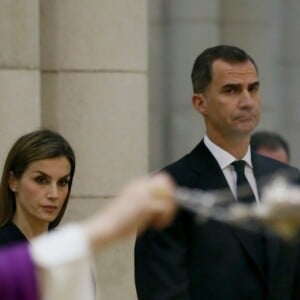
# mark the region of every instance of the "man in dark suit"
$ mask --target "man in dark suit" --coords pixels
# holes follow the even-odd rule
[[[289,163],[290,159],[290,151],[289,146],[286,140],[282,136],[275,132],[267,131],[258,131],[251,135],[250,145],[252,150],[257,152],[263,155],[280,161],[285,163]]]
[[[213,220],[200,224],[192,213],[182,209],[173,224],[163,232],[148,231],[137,240],[135,250],[135,276],[138,300],[226,300],[267,299],[271,300],[300,299],[298,276],[298,250],[296,244],[286,244],[270,234],[265,234],[262,229],[253,232],[235,227]],[[251,133],[260,120],[260,104],[259,83],[257,67],[253,59],[240,48],[229,46],[216,46],[203,51],[195,61],[192,73],[193,91],[193,106],[203,116],[206,127],[206,135],[193,151],[174,163],[164,168],[180,186],[205,190],[228,190],[232,195],[232,202],[239,201],[237,190],[237,173],[232,163],[243,160],[246,168],[244,172],[252,191],[252,201],[259,203],[265,180],[269,176],[283,170],[293,175],[293,179],[299,180],[300,176],[298,170],[276,161],[251,152],[249,144]]]

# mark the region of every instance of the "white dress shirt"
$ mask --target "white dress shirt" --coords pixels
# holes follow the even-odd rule
[[[237,177],[234,168],[231,163],[237,160],[236,158],[229,153],[212,142],[206,134],[204,137],[204,143],[209,150],[217,161],[224,175],[233,194],[236,198],[237,194],[237,190],[236,186]],[[246,155],[240,160],[244,160],[246,162],[245,169],[245,175],[252,189],[257,203],[259,203],[259,198],[256,181],[253,172],[253,167],[251,159],[251,154],[250,147],[249,145]]]

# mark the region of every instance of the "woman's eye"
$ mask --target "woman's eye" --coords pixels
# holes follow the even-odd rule
[[[63,179],[65,180],[61,180],[59,183],[60,186],[68,186],[69,184],[69,179]]]
[[[45,177],[41,176],[39,176],[35,178],[35,181],[40,184],[46,184],[48,181]]]

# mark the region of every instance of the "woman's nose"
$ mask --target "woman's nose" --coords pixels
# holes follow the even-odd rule
[[[49,187],[48,193],[48,197],[51,198],[57,198],[58,194],[58,191],[56,183],[52,183]]]

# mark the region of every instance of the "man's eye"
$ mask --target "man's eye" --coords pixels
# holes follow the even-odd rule
[[[234,90],[233,88],[228,88],[224,90],[224,93],[227,94],[231,94],[235,91]]]
[[[258,91],[259,87],[260,86],[257,85],[253,86],[249,88],[249,92],[253,93]]]

